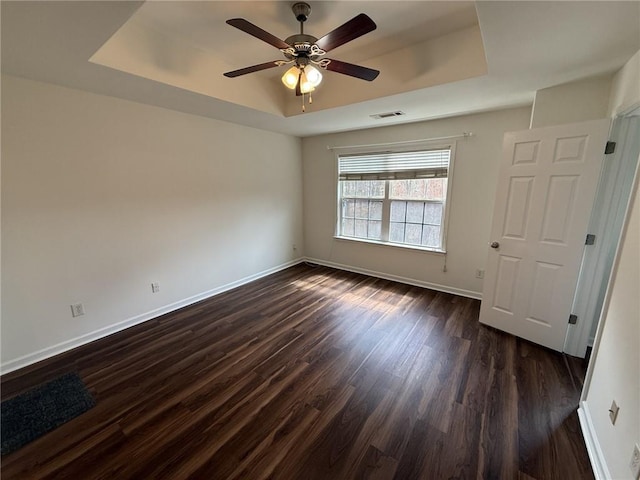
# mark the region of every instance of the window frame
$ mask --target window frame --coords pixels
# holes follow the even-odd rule
[[[411,145],[402,146],[391,144],[387,146],[377,144],[375,149],[366,146],[337,149],[334,153],[334,169],[335,215],[334,238],[336,239],[394,247],[440,254],[447,254],[447,248],[448,230],[453,188],[453,181],[456,147],[457,141],[447,143],[427,141],[423,143],[411,142]],[[440,248],[436,248],[413,244],[392,242],[387,240],[380,240],[351,236],[341,235],[342,205],[342,197],[339,176],[339,156],[358,154],[399,153],[420,150],[450,150],[450,157],[447,172],[447,185],[441,224],[441,241]],[[385,180],[385,195],[383,200],[382,227],[382,238],[389,238],[390,220],[390,206],[392,201],[389,197],[389,180]]]

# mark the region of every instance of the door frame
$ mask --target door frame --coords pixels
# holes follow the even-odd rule
[[[569,325],[563,351],[569,355],[584,358],[588,347],[593,346],[596,330],[601,314],[607,288],[623,226],[635,178],[640,167],[638,159],[640,148],[640,138],[632,134],[640,123],[640,104],[636,104],[625,112],[615,117],[610,136],[611,140],[617,143],[615,153],[605,159],[589,227],[589,232],[596,235],[595,245],[585,247],[573,304],[572,312],[579,317],[576,325]]]

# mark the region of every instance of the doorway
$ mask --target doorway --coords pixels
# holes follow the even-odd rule
[[[569,326],[563,352],[576,357],[584,358],[589,347],[593,346],[593,342],[600,317],[615,257],[615,253],[619,242],[635,176],[638,168],[640,149],[640,106],[636,106],[627,113],[615,118],[609,140],[616,142],[615,152],[606,156],[589,225],[589,233],[595,235],[594,243],[585,247],[572,310],[573,314],[577,316],[577,323]]]

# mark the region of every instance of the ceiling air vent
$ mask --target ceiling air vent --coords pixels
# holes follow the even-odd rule
[[[405,115],[405,113],[401,111],[394,111],[392,112],[388,112],[371,115],[370,116],[371,118],[376,119],[382,119],[400,116]]]

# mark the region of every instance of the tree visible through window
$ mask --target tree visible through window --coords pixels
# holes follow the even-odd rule
[[[444,252],[444,229],[450,157],[450,149],[349,156],[339,156],[339,177],[338,181],[339,209],[338,236],[421,247]]]

